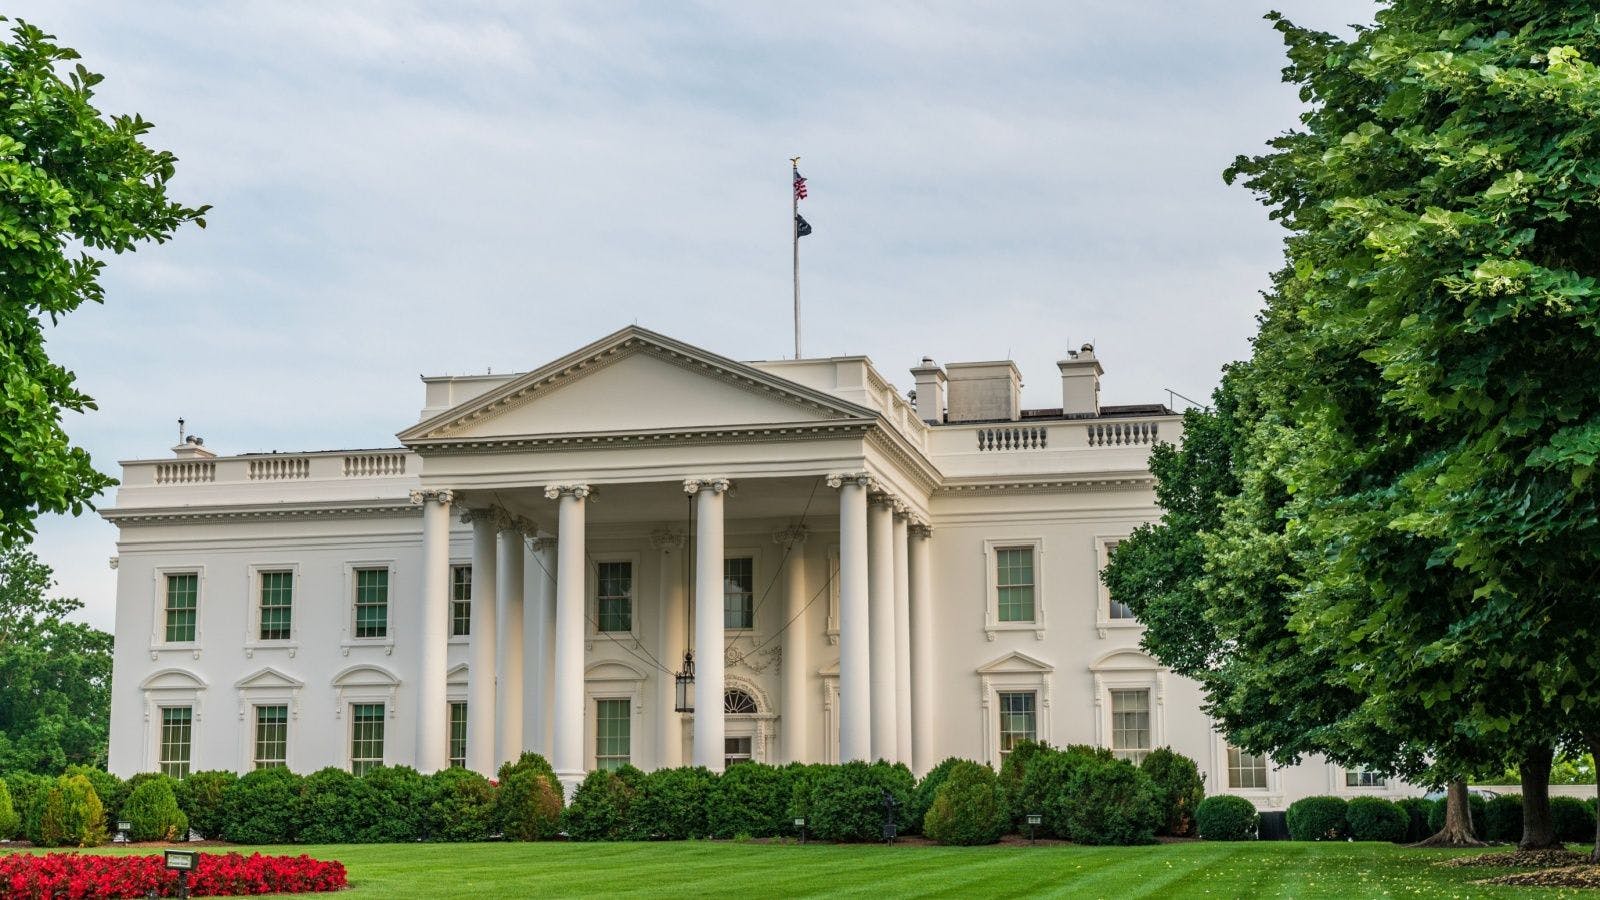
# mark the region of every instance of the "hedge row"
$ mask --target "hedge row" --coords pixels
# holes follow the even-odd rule
[[[1443,829],[1446,801],[1409,798],[1394,802],[1374,797],[1360,797],[1347,801],[1337,796],[1304,797],[1289,806],[1286,820],[1293,840],[1346,840],[1406,843],[1420,841]],[[1475,836],[1483,840],[1511,843],[1520,840],[1522,832],[1522,801],[1519,795],[1504,795],[1487,800],[1476,794],[1468,795]],[[1552,797],[1550,802],[1557,835],[1563,842],[1592,842],[1595,831],[1595,802],[1569,797]]]

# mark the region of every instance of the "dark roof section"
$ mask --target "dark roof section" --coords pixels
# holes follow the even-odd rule
[[[1046,408],[1021,410],[1020,421],[1071,421],[1093,419],[1163,416],[1177,415],[1176,413],[1164,404],[1102,405],[1099,415],[1087,414],[1064,415],[1062,408]],[[937,425],[1005,424],[1013,421],[1008,419],[967,420],[959,423],[929,423]]]

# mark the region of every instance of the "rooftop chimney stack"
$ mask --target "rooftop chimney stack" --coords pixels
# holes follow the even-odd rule
[[[916,408],[918,415],[923,421],[936,424],[944,421],[947,378],[942,368],[937,365],[931,357],[923,357],[920,366],[911,369],[915,382]]]
[[[171,449],[176,457],[182,459],[210,459],[215,458],[217,454],[204,446],[204,442],[202,438],[196,435],[187,435],[181,443]]]
[[[1022,384],[1020,372],[1013,361],[952,363],[945,366],[948,373],[948,422],[1018,421],[1021,417],[1020,394]]]
[[[1079,351],[1068,351],[1068,358],[1058,361],[1062,382],[1063,416],[1070,418],[1097,417],[1100,413],[1099,390],[1103,369],[1096,358],[1093,345],[1086,342]]]

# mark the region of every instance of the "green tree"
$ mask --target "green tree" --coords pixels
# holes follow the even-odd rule
[[[65,618],[82,607],[80,601],[46,596],[54,584],[52,571],[27,549],[14,548],[0,551],[0,683],[6,686],[0,693],[0,771],[56,775],[74,763],[100,767],[105,764],[109,722],[112,635]]]
[[[176,160],[172,153],[150,149],[141,140],[152,126],[137,115],[103,115],[91,102],[103,77],[74,62],[80,55],[34,26],[18,20],[0,46],[0,282],[0,379],[5,397],[0,409],[0,545],[22,543],[32,534],[36,516],[45,512],[80,514],[96,494],[115,482],[94,469],[87,452],[71,443],[62,426],[62,412],[95,409],[94,400],[76,388],[74,374],[50,359],[45,350],[44,319],[53,325],[86,301],[103,302],[102,274],[105,255],[131,251],[146,241],[164,242],[185,222],[203,225],[207,207],[188,208],[167,198]]]

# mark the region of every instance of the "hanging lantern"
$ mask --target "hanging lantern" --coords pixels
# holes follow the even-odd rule
[[[695,682],[693,655],[692,651],[685,651],[682,670],[676,673],[676,711],[682,713],[694,713],[694,680]]]

